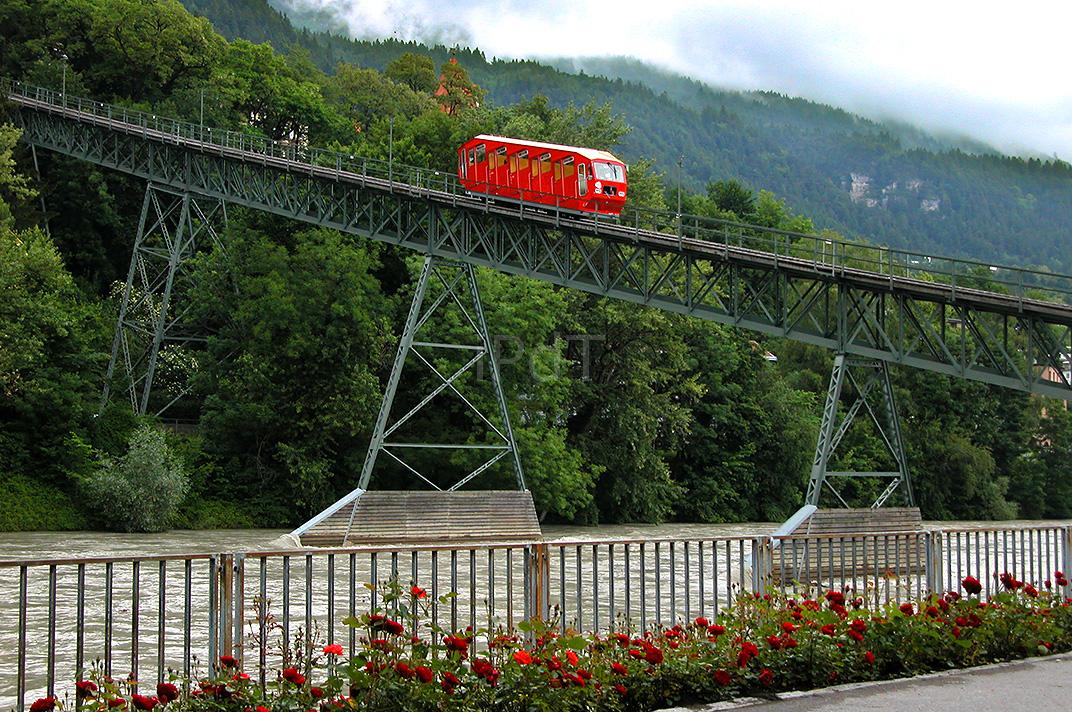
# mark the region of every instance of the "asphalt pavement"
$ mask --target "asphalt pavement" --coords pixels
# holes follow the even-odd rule
[[[774,700],[747,698],[728,702],[684,708],[674,708],[674,712],[712,712],[726,710],[793,712],[826,712],[864,710],[868,712],[1008,712],[1012,710],[1072,710],[1072,653],[945,672],[899,680],[838,686],[815,691],[781,694]]]

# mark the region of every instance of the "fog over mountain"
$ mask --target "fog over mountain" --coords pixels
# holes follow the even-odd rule
[[[802,3],[797,0],[664,0],[656,4],[634,2],[582,3],[571,0],[451,0],[271,0],[272,4],[294,17],[316,15],[317,23],[365,39],[383,37],[473,45],[496,57],[525,58],[630,56],[725,88],[771,90],[830,103],[867,116],[907,121],[933,131],[975,137],[1008,152],[1072,158],[1072,85],[1064,77],[1068,63],[1065,32],[1072,23],[1072,6],[1028,0],[1013,7],[973,3],[908,1],[882,4],[830,0],[822,3]]]

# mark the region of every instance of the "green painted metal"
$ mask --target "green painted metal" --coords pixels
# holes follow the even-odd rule
[[[445,489],[415,467],[397,450],[420,449],[490,451],[489,455],[475,468],[446,487],[447,492],[457,490],[502,459],[509,457],[514,470],[517,489],[525,490],[525,483],[492,342],[484,316],[473,265],[449,261],[429,255],[425,258],[390,375],[358,486],[361,491],[368,490],[379,455],[386,455],[434,489]],[[449,392],[486,426],[487,434],[494,443],[408,441],[400,439],[403,426],[439,396]],[[428,368],[439,382],[409,410],[389,423],[399,380],[410,356]],[[418,333],[436,313],[447,305],[453,305],[479,343],[443,343],[417,340]],[[484,359],[488,361],[492,388],[498,409],[499,424],[495,423],[458,388],[459,381]],[[446,376],[434,362],[436,351],[442,349],[472,352],[462,365]],[[442,288],[430,304],[426,303],[432,281],[438,282]]]
[[[875,509],[886,504],[894,493],[900,492],[906,506],[915,506],[907,457],[902,437],[899,417],[886,361],[848,356],[842,352],[835,356],[806,496],[806,504],[818,506],[823,493],[828,490],[842,506],[849,507],[855,504],[848,502],[834,483],[835,478],[889,479],[888,483],[870,506]],[[892,471],[830,471],[828,466],[839,444],[861,410],[869,417],[894,463],[896,469]],[[855,399],[842,416],[839,408],[846,383],[852,387]]]
[[[849,355],[901,364],[1062,399],[1072,398],[1069,370],[1072,333],[1072,277],[837,241],[721,221],[684,216],[679,237],[675,214],[631,210],[619,222],[466,193],[451,175],[360,159],[203,127],[72,97],[65,100],[51,90],[0,82],[28,144],[76,157],[188,193],[258,209],[442,257],[818,345]]]
[[[222,250],[222,244],[216,228],[226,222],[225,207],[221,200],[199,197],[149,183],[146,189],[131,261],[124,289],[101,401],[101,409],[107,404],[118,366],[133,409],[139,414],[162,414],[176,404],[190,389],[186,378],[171,379],[165,388],[153,390],[161,353],[167,354],[171,361],[190,361],[194,358],[190,346],[206,340],[207,335],[191,329],[184,318],[192,305],[190,300],[181,300],[187,288],[185,264],[206,242]],[[157,396],[157,402],[150,402],[151,395]],[[173,370],[184,370],[179,363]]]

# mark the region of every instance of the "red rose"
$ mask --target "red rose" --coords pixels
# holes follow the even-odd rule
[[[731,675],[726,670],[719,669],[714,672],[714,678],[717,684],[724,687],[730,685],[732,681]]]
[[[789,633],[795,632],[799,627],[790,622],[786,621],[781,624],[781,626],[784,632]]]
[[[323,650],[324,653],[330,655],[342,655],[344,651],[341,644],[332,644],[324,647]]]
[[[460,681],[454,674],[448,671],[443,671],[441,674],[441,688],[449,694],[451,694]]]
[[[321,699],[324,695],[323,689],[315,686],[310,687],[310,692],[311,696],[315,699]]]
[[[616,674],[621,675],[627,675],[628,671],[627,667],[623,664],[619,662],[612,662],[611,666],[611,670]]]
[[[234,668],[238,666],[238,662],[236,658],[230,655],[224,655],[219,657],[219,662],[222,667]]]
[[[871,651],[866,651],[863,657],[865,662],[870,665],[875,662],[875,654]]]
[[[570,665],[576,667],[579,661],[578,655],[574,651],[570,650],[565,654]]]
[[[758,678],[761,684],[765,686],[771,686],[774,681],[774,675],[772,671],[767,668],[763,668],[760,673]]]
[[[850,628],[855,631],[861,634],[865,633],[867,629],[867,624],[863,620],[859,619],[854,619],[850,624]]]
[[[781,638],[777,635],[771,635],[766,638],[768,643],[772,649],[777,650],[781,647]]]
[[[614,690],[624,697],[627,693],[627,689],[622,683],[618,683],[614,685]]]
[[[851,629],[847,632],[849,636],[858,642],[862,642],[864,639],[864,635],[855,629]]]
[[[403,678],[410,679],[414,677],[414,671],[405,661],[397,661],[394,668],[396,673]]]
[[[706,628],[709,626],[709,622],[707,618],[703,617],[699,617],[695,619],[694,623],[697,627]]]
[[[834,624],[826,624],[821,627],[821,632],[826,635],[830,636],[834,636],[836,633],[836,628]]]
[[[825,597],[828,602],[833,605],[844,605],[846,599],[845,598],[844,594],[838,591],[831,590],[826,593]]]
[[[159,704],[159,700],[155,697],[149,697],[134,693],[131,698],[135,708],[148,712],[154,709]]]
[[[260,705],[255,708],[255,712],[270,712],[272,711],[268,708],[262,705]]]
[[[115,698],[108,701],[108,708],[117,708],[122,707],[126,705],[126,700],[123,698]]]
[[[412,596],[418,599],[423,599],[427,597],[427,592],[422,588],[416,585],[413,585],[410,590]]]
[[[717,624],[713,624],[707,627],[708,634],[716,637],[725,633],[725,627],[721,625]]]
[[[915,611],[912,603],[904,603],[899,606],[899,610],[906,616],[913,616]]]
[[[179,690],[175,684],[163,682],[158,684],[156,688],[157,696],[161,702],[165,704],[175,700],[179,697]]]
[[[1037,589],[1031,584],[1029,583],[1023,586],[1024,593],[1030,597],[1035,598],[1039,596]]]
[[[99,690],[96,683],[90,680],[80,680],[75,683],[76,689],[76,697],[90,697]]]
[[[38,698],[30,707],[31,712],[49,712],[55,708],[56,704],[56,698],[49,696],[50,697]]]
[[[397,621],[389,619],[383,621],[382,625],[382,629],[388,633],[396,635],[400,635],[404,633],[405,629],[404,625]]]
[[[449,651],[459,652],[464,654],[468,650],[469,642],[467,637],[451,635],[444,638],[444,642]]]
[[[533,663],[534,659],[528,651],[523,650],[514,651],[513,658],[519,665],[528,665]]]
[[[303,685],[306,680],[305,676],[295,667],[287,667],[282,672],[283,679],[296,685]]]
[[[419,666],[414,669],[415,676],[423,683],[429,683],[433,680],[434,674],[430,668],[425,666]]]
[[[982,589],[981,584],[977,578],[973,576],[966,576],[961,583],[962,588],[970,595],[978,595]]]

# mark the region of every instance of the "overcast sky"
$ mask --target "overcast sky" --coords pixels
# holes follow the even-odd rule
[[[1072,3],[1029,0],[1011,3],[900,0],[881,2],[870,0],[645,0],[288,0],[292,3],[335,8],[358,38],[395,37],[475,45],[491,56],[532,58],[629,55],[723,87],[772,90],[830,103],[873,117],[896,117],[928,128],[972,135],[1011,152],[1028,151],[1072,160]]]

